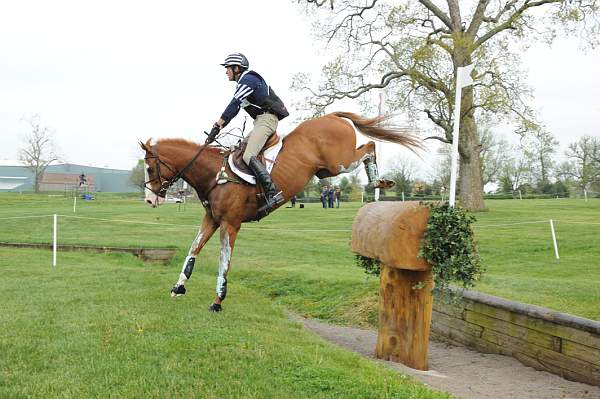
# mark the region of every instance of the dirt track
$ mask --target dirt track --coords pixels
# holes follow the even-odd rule
[[[508,398],[531,399],[559,399],[589,398],[600,399],[600,387],[569,381],[549,373],[535,370],[522,364],[513,358],[501,355],[485,354],[469,350],[465,348],[432,341],[429,348],[429,371],[414,370],[398,363],[377,360],[405,374],[410,375],[435,389],[452,393],[459,398],[472,399],[501,399]],[[326,340],[344,348],[358,353],[365,357],[372,359],[377,337],[376,331],[330,325],[297,316],[290,316],[303,324],[306,329],[312,331]]]

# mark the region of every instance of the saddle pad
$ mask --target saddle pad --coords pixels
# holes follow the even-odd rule
[[[283,141],[279,140],[277,144],[264,150],[263,154],[264,160],[265,165],[268,172],[271,173],[277,157],[282,147]],[[244,172],[239,169],[234,163],[232,157],[228,157],[228,164],[232,172],[240,178],[250,184],[255,185],[256,183],[256,178],[252,175]]]

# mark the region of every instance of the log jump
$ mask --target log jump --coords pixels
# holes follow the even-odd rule
[[[417,256],[421,241],[426,231],[429,214],[428,208],[416,202],[378,202],[365,205],[360,209],[353,223],[351,248],[355,253],[380,261],[379,324],[379,330],[375,354],[378,358],[402,363],[414,369],[428,370],[427,358],[433,299],[431,292],[433,285],[431,266]]]

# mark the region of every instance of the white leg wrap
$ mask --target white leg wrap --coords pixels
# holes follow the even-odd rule
[[[217,279],[216,291],[217,295],[221,296],[226,288],[226,276],[229,268],[231,255],[231,248],[229,242],[229,235],[225,234],[221,242],[220,262],[219,269],[219,273]]]
[[[217,278],[216,291],[217,295],[220,295],[222,292],[226,283],[226,279],[222,276],[218,276]]]
[[[187,282],[188,278],[185,273],[186,273],[186,268],[190,259],[195,259],[194,255],[193,257],[188,255],[185,259],[183,265],[179,278],[176,284],[179,285],[183,285]],[[187,272],[191,275],[191,271]]]

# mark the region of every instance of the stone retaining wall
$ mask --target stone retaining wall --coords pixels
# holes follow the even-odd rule
[[[434,300],[431,330],[432,337],[471,347],[479,351],[513,356],[524,364],[539,370],[544,370],[561,376],[567,379],[600,386],[600,322],[578,317],[536,306],[519,303],[472,291],[463,291],[462,298],[453,304],[447,304],[438,299]]]

